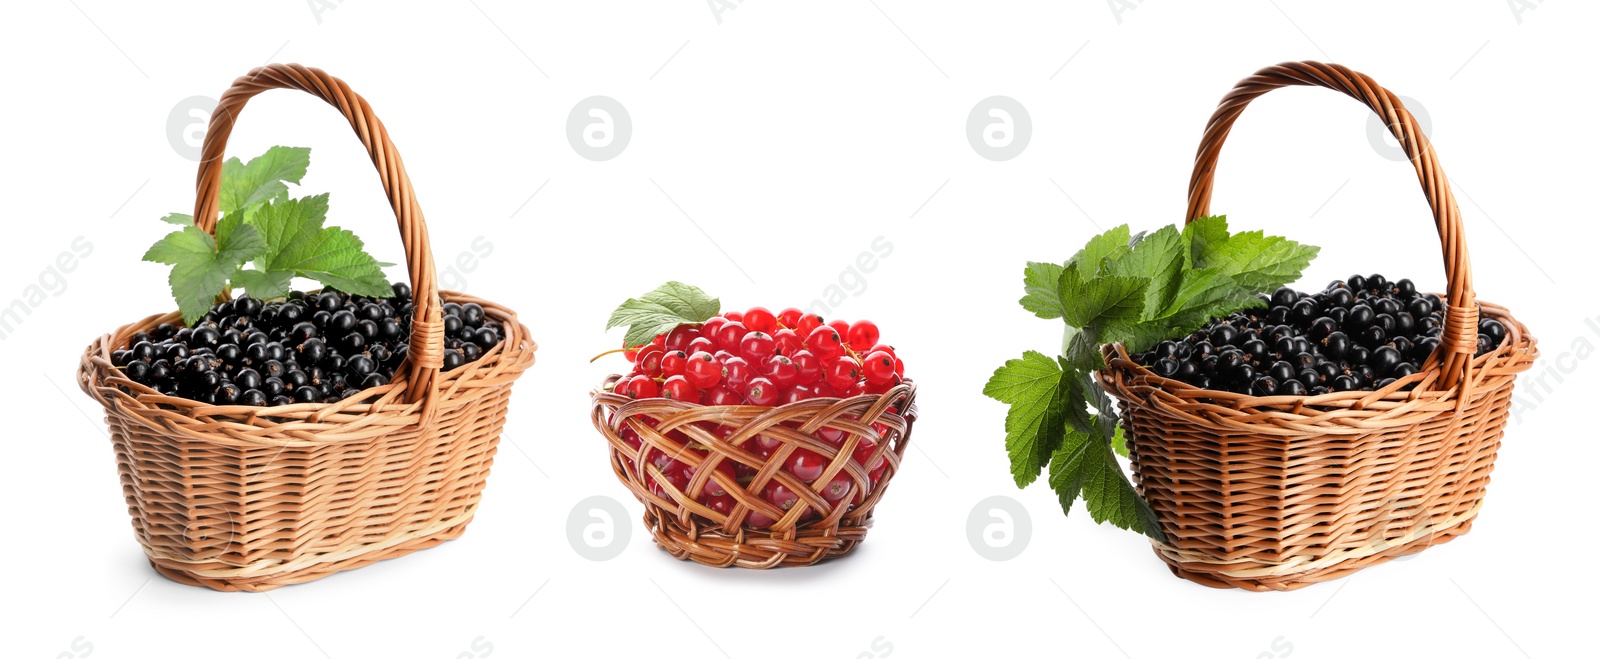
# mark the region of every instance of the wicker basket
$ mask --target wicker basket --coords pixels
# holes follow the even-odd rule
[[[1223,100],[1206,129],[1191,179],[1187,218],[1207,216],[1218,153],[1233,124],[1251,100],[1276,88],[1294,85],[1326,87],[1354,97],[1382,116],[1412,162],[1437,223],[1448,281],[1446,322],[1439,350],[1415,373],[1379,391],[1352,391],[1313,396],[1260,397],[1202,389],[1156,375],[1133,362],[1120,344],[1104,347],[1109,367],[1100,373],[1100,384],[1120,402],[1137,484],[1160,519],[1169,543],[1154,542],[1154,549],[1176,575],[1209,586],[1255,590],[1293,590],[1441,544],[1467,532],[1479,510],[1507,418],[1515,375],[1529,368],[1538,355],[1535,338],[1502,307],[1476,301],[1460,213],[1431,144],[1398,99],[1367,76],[1337,65],[1305,62],[1271,66],[1240,82]],[[1500,348],[1474,358],[1479,314],[1503,322],[1508,336]]]
[[[592,393],[592,420],[608,442],[612,470],[645,507],[644,521],[658,545],[675,557],[717,567],[767,568],[810,565],[847,554],[863,540],[873,521],[873,511],[900,465],[916,415],[914,383],[905,382],[880,395],[812,399],[775,407],[747,406],[709,406],[660,398],[635,400],[606,390],[621,377],[613,376]],[[786,457],[801,447],[825,456],[830,463],[812,486],[783,469]],[[649,459],[653,451],[666,453],[688,464],[696,474],[682,491],[666,481]],[[721,514],[696,501],[709,478],[714,478],[738,502],[728,514]],[[820,493],[834,476],[843,472],[854,482],[853,491],[841,504],[868,494],[852,507],[829,503]],[[865,468],[849,458],[864,439],[877,444],[866,464],[875,464],[880,456],[887,461],[878,484],[867,491],[869,480]],[[777,481],[797,493],[800,501],[787,511],[780,510],[759,494],[770,481]],[[757,470],[754,479],[742,485],[716,470],[723,460],[745,465]],[[758,434],[781,443],[766,460],[747,448]],[[748,514],[757,511],[776,520],[767,530],[744,527]],[[626,424],[641,437],[638,449],[630,448],[618,433]],[[704,455],[684,450],[684,444],[668,436],[679,433],[704,448]],[[658,481],[665,498],[651,491],[647,478]],[[842,442],[825,441],[823,434],[844,438]]]
[[[84,353],[77,378],[84,391],[103,405],[134,530],[154,569],[175,581],[227,591],[262,591],[315,579],[426,548],[459,536],[473,517],[494,457],[513,381],[533,363],[535,345],[511,310],[467,295],[439,291],[425,224],[400,158],[382,123],[344,82],[321,71],[297,65],[269,65],[236,80],[217,105],[205,137],[197,185],[196,224],[208,233],[214,231],[224,149],[237,115],[251,97],[270,89],[299,89],[340,109],[368,150],[398,219],[416,308],[407,361],[392,383],[335,403],[270,407],[216,406],[161,394],[121,376],[109,357],[134,334],[162,323],[182,323],[177,313],[152,316],[97,339]],[[478,360],[443,373],[442,302],[476,302],[505,327],[505,340]]]

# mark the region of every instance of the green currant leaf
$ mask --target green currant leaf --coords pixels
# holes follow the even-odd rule
[[[657,335],[664,334],[681,325],[703,323],[720,312],[720,301],[707,295],[704,291],[691,285],[671,281],[638,298],[630,298],[613,311],[605,328],[628,327],[625,337],[626,348],[636,347],[652,341]]]
[[[1066,375],[1055,360],[1035,351],[1028,351],[1019,359],[1011,360],[995,372],[984,388],[984,394],[1011,406],[1006,419],[1006,444],[1011,463],[1012,473],[1018,487],[1024,487],[1036,480],[1051,454],[1060,443],[1066,430],[1067,387],[1063,385]]]

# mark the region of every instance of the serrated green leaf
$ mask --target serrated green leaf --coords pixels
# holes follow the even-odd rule
[[[1126,253],[1132,238],[1128,225],[1124,224],[1095,236],[1081,249],[1070,258],[1067,264],[1078,264],[1086,276],[1092,276],[1098,273],[1103,261],[1107,258]]]
[[[1181,234],[1175,226],[1169,225],[1159,230],[1143,236],[1129,253],[1107,263],[1107,274],[1148,280],[1143,309],[1143,318],[1151,318],[1169,305],[1178,293],[1185,273],[1185,244]]]
[[[1057,493],[1065,513],[1070,513],[1073,500],[1082,496],[1094,521],[1098,523],[1110,522],[1118,527],[1136,531],[1159,540],[1165,540],[1157,518],[1146,502],[1141,498],[1123,473],[1110,442],[1100,436],[1074,431],[1068,434],[1059,449],[1052,455],[1049,483]]]
[[[1011,405],[1006,418],[1006,445],[1013,476],[1018,487],[1024,487],[1037,479],[1051,453],[1058,446],[1065,431],[1066,392],[1063,372],[1055,360],[1035,351],[1028,351],[1019,359],[1010,360],[995,372],[984,388],[985,395]]]
[[[353,233],[338,227],[324,227],[328,206],[328,194],[278,201],[259,206],[250,216],[249,223],[260,230],[266,249],[256,268],[272,281],[282,281],[286,276],[308,278],[348,293],[377,297],[393,296],[393,292],[378,262],[366,253],[363,242]]]
[[[1228,226],[1226,216],[1208,216],[1193,220],[1183,227],[1182,235],[1188,247],[1189,258],[1188,266],[1192,268],[1206,268],[1212,253],[1220,247],[1229,237]]]
[[[194,225],[193,215],[180,213],[171,213],[161,218],[161,222],[182,226]]]
[[[291,291],[291,285],[293,273],[285,271],[264,272],[259,270],[244,269],[236,272],[229,282],[235,287],[242,287],[252,297],[263,300],[286,297]]]
[[[1059,287],[1059,281],[1064,268],[1061,264],[1042,262],[1029,262],[1025,268],[1024,277],[1025,296],[1018,301],[1024,308],[1041,318],[1046,319],[1061,318],[1063,313]]]
[[[223,214],[265,203],[275,198],[287,198],[287,183],[299,183],[306,173],[309,163],[309,148],[274,146],[261,155],[243,164],[237,157],[225,161],[219,196],[219,209]]]
[[[613,311],[605,328],[627,327],[624,344],[630,348],[650,342],[655,336],[669,332],[680,325],[703,323],[720,312],[720,300],[709,296],[697,287],[673,281],[669,282],[638,298],[630,298]]]
[[[1101,352],[1101,345],[1107,342],[1101,335],[1099,328],[1092,328],[1085,330],[1078,330],[1067,338],[1067,345],[1063,352],[1063,359],[1075,369],[1087,372],[1101,369],[1105,367],[1104,357]]]
[[[225,289],[229,277],[246,261],[264,249],[264,244],[253,228],[225,218],[218,226],[219,240],[191,225],[169,234],[150,248],[144,256],[144,260],[172,265],[173,269],[169,275],[169,285],[186,323],[192,323],[208,311],[216,298]]]
[[[1112,440],[1112,447],[1115,453],[1122,457],[1128,457],[1129,453],[1124,432],[1119,425],[1114,432]]]
[[[1302,272],[1321,250],[1317,247],[1298,243],[1279,236],[1267,236],[1260,230],[1231,235],[1219,244],[1209,244],[1200,268],[1214,268],[1231,277],[1238,287],[1252,291],[1269,291],[1297,280]]]
[[[1082,328],[1090,328],[1110,322],[1123,321],[1137,322],[1143,311],[1144,295],[1149,284],[1148,279],[1110,275],[1101,276],[1085,279],[1079,272],[1080,264],[1075,263],[1064,269],[1059,284],[1064,319],[1068,324]]]

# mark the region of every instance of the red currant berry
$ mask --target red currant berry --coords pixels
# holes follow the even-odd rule
[[[813,482],[820,477],[829,462],[822,455],[806,449],[797,449],[785,460],[785,469],[791,474],[803,481],[809,483]]]
[[[808,350],[826,361],[830,358],[845,355],[845,349],[839,332],[834,327],[823,326],[815,329],[807,337],[805,342]]]
[[[700,398],[699,391],[688,381],[684,375],[672,375],[666,379],[660,388],[662,397],[668,399],[698,402]]]
[[[745,389],[747,401],[752,405],[765,406],[775,405],[779,397],[778,388],[768,379],[764,377],[757,377],[750,380]]]
[[[778,330],[772,334],[778,354],[789,356],[794,354],[803,348],[803,340],[797,333],[790,329],[785,328]]]
[[[879,456],[874,460],[872,456],[877,446],[876,441],[864,435],[857,444],[856,448],[852,454],[852,459],[870,471],[881,467],[886,461],[883,456]]]
[[[702,352],[713,353],[717,351],[715,343],[710,339],[705,336],[700,336],[690,342],[689,346],[683,350],[691,356],[697,352]]]
[[[720,349],[737,352],[740,342],[749,331],[742,322],[730,321],[719,327],[713,339]]]
[[[821,359],[815,354],[808,350],[801,350],[789,356],[797,368],[797,382],[804,384],[810,384],[822,379],[824,375]]]
[[[796,387],[782,390],[780,394],[777,404],[781,406],[796,403],[809,397],[805,395],[805,385],[797,385]]]
[[[793,387],[798,378],[798,369],[791,359],[782,355],[775,355],[766,362],[766,376],[781,390],[787,390]]]
[[[892,380],[895,376],[894,362],[895,358],[887,352],[879,350],[868,354],[862,364],[862,374],[869,384],[883,384]]]
[[[812,331],[824,324],[824,320],[821,316],[814,314],[807,314],[802,316],[799,320],[793,327],[798,335],[802,337],[808,337]]]
[[[677,375],[683,375],[687,366],[688,354],[681,350],[671,350],[663,355],[661,359],[660,365],[663,377],[669,377]]]
[[[821,493],[824,499],[831,503],[835,503],[846,499],[850,494],[854,487],[854,483],[845,472],[841,471],[831,479]]]
[[[739,357],[730,357],[723,363],[723,376],[726,386],[735,391],[743,391],[755,376],[754,368],[744,359]]]
[[[755,307],[745,311],[743,323],[752,331],[757,332],[771,333],[777,330],[777,319],[773,313],[762,307]]]
[[[736,504],[736,500],[731,496],[725,494],[723,495],[715,495],[707,497],[704,502],[706,506],[719,515],[726,517],[731,514],[733,509]]]
[[[835,320],[827,322],[827,325],[835,329],[841,337],[845,337],[848,335],[850,324],[842,320]]]
[[[763,498],[780,509],[786,511],[794,507],[799,502],[799,497],[795,492],[779,482],[775,480],[768,483],[763,490]]]
[[[641,445],[641,439],[637,432],[629,425],[624,424],[618,433],[619,437],[624,443],[627,446],[635,451],[639,449]]]
[[[739,345],[738,354],[751,364],[763,364],[776,353],[776,343],[769,334],[759,331],[751,331],[742,338]]]
[[[763,529],[770,528],[777,520],[757,511],[752,510],[746,517],[746,525],[758,529]]]
[[[719,328],[728,321],[727,319],[720,316],[714,316],[701,325],[699,329],[701,338],[710,338],[714,336]]]
[[[723,385],[718,385],[704,391],[701,398],[701,403],[705,405],[716,406],[737,405],[741,403],[741,397],[732,390]]]
[[[697,352],[690,357],[686,364],[684,374],[692,385],[700,389],[709,389],[721,381],[723,372],[723,365],[716,361],[712,355],[706,352]]]
[[[637,368],[641,373],[650,377],[659,377],[661,374],[661,360],[665,353],[660,347],[651,345],[640,351],[637,364]]]
[[[679,326],[668,333],[664,346],[668,351],[681,350],[686,350],[690,342],[701,336],[701,332],[697,327],[685,324]]]
[[[853,386],[860,377],[860,368],[854,358],[846,355],[833,358],[827,361],[826,379],[827,383],[836,389],[847,389]]]
[[[864,351],[876,346],[880,335],[878,327],[870,321],[862,320],[849,326],[846,336],[851,347],[858,351]]]
[[[640,375],[632,378],[628,381],[626,394],[631,398],[637,399],[653,398],[659,396],[659,387],[655,381],[649,377]]]
[[[803,313],[800,309],[791,307],[783,310],[777,314],[777,319],[781,326],[785,328],[796,328]]]

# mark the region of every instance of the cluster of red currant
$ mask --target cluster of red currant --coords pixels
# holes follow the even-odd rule
[[[901,382],[905,368],[892,347],[879,344],[879,329],[871,321],[826,322],[819,316],[789,308],[777,314],[759,307],[742,312],[726,312],[700,325],[683,325],[626,354],[635,367],[614,384],[614,392],[637,399],[658,397],[710,405],[782,405],[808,399],[885,393]],[[696,471],[679,457],[708,455],[707,449],[675,429],[666,436],[682,448],[672,452],[649,450],[644,457],[676,491],[685,492]],[[867,471],[870,487],[876,487],[888,464],[875,438],[888,435],[889,427],[875,423],[873,435],[861,435],[850,457]],[[783,470],[809,485],[815,485],[829,465],[828,457],[806,448],[796,448],[786,458]],[[857,492],[855,481],[843,469],[834,475],[819,493],[831,504],[861,502],[868,492]],[[726,517],[737,503],[721,481],[709,477],[696,497],[700,503]],[[764,499],[786,512],[801,498],[787,486],[773,479],[760,492]],[[727,483],[749,484],[757,474],[756,468],[724,459],[716,467]],[[762,434],[743,446],[766,460],[784,445],[780,439]],[[850,434],[825,426],[814,433],[819,439],[842,449]],[[753,528],[767,528],[778,520],[753,509],[743,522]],[[624,424],[619,437],[637,452],[642,442],[632,427]],[[704,422],[702,430],[727,439],[737,428]],[[648,485],[658,497],[673,499],[652,476]],[[636,417],[654,428],[654,419]]]

